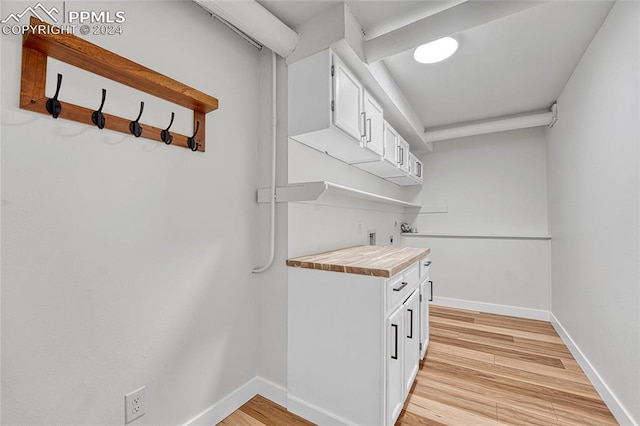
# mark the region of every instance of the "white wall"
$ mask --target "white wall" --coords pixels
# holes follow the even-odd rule
[[[526,234],[545,235],[547,231],[546,174],[545,143],[546,139],[542,128],[528,129],[490,134],[437,142],[433,153],[420,156],[424,163],[424,182],[421,188],[408,187],[407,191],[423,204],[423,212],[432,208],[448,207],[448,213],[440,214],[421,213],[414,224],[421,232],[491,234]]]
[[[471,137],[435,143],[435,152],[420,156],[424,163],[424,185],[420,188],[408,188],[404,191],[423,207],[420,214],[410,220],[421,234],[546,236],[547,228],[545,136],[542,129],[536,128]],[[403,236],[403,245],[430,247],[432,252],[435,303],[543,318],[549,309],[549,290],[548,241],[543,239],[432,238]]]
[[[21,37],[1,35],[2,43],[2,424],[124,424],[123,396],[145,384],[148,411],[136,424],[179,424],[185,422],[255,376],[258,308],[256,286],[259,280],[250,271],[262,258],[255,245],[258,211],[254,200],[258,177],[259,65],[259,52],[190,2],[87,2],[66,5],[93,10],[126,10],[124,35],[92,37],[93,42],[219,98],[221,108],[207,116],[207,150],[204,154],[19,110]],[[167,121],[171,106],[145,95],[111,85],[104,111],[135,117],[141,99],[147,104],[142,121]],[[86,107],[97,107],[103,81],[65,67],[61,100],[71,97]],[[27,3],[3,3],[1,11],[21,11]]]
[[[287,248],[288,240],[288,207],[286,203],[276,203],[276,223],[275,256],[274,261],[270,269],[260,275],[258,320],[259,338],[257,350],[257,371],[258,375],[281,386],[286,386],[286,357],[281,354],[286,353],[287,277],[286,260],[288,256]],[[271,140],[272,122],[271,105],[272,87],[271,56],[270,52],[265,52],[260,59],[263,71],[260,76],[261,94],[261,111],[265,112],[261,117],[260,129],[262,137],[258,150],[258,155],[261,160],[259,171],[263,188],[269,187],[271,180],[271,161],[272,149]],[[284,186],[288,183],[287,116],[287,69],[279,58],[277,69],[277,135],[276,186]],[[269,253],[270,223],[270,204],[259,204],[259,224],[257,238],[259,245],[259,266],[265,265]]]
[[[636,2],[617,2],[581,60],[558,100],[560,118],[556,126],[548,132],[548,180],[550,229],[554,238],[552,242],[552,312],[586,358],[635,422],[640,424],[640,376],[639,189],[638,177],[639,163],[639,71],[640,5]],[[631,424],[618,409],[613,410],[623,424]]]

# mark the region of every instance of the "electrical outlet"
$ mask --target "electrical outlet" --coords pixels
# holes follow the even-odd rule
[[[376,230],[374,229],[372,230],[368,230],[369,240],[369,245],[376,245]]]
[[[145,397],[145,393],[146,387],[143,387],[130,393],[125,395],[125,424],[129,423],[145,414],[146,404]]]

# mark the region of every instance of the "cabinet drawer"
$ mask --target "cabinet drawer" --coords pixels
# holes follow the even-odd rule
[[[407,291],[408,283],[404,279],[404,274],[399,274],[395,277],[390,279],[387,283],[386,291],[387,309],[394,306],[402,300]]]
[[[417,263],[416,263],[404,270],[403,274],[404,276],[404,281],[408,282],[407,291],[408,296],[411,290],[417,288],[420,279],[419,268]]]
[[[419,269],[420,271],[419,276],[419,280],[421,281],[425,279],[429,276],[429,273],[431,261],[429,256],[426,256],[426,257],[420,260],[419,263]]]
[[[406,299],[415,288],[417,288],[419,281],[419,268],[417,263],[405,269],[402,273],[401,273],[389,279],[386,285],[386,299],[387,303],[386,308],[389,309],[395,306]]]

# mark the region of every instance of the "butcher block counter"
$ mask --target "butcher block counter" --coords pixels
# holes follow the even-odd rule
[[[393,276],[430,253],[430,248],[424,248],[383,246],[371,246],[367,245],[353,247],[289,259],[287,261],[287,266],[294,267],[339,272],[388,278]]]

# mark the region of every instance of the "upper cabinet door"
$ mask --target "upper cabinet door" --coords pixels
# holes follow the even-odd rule
[[[382,108],[372,96],[366,91],[364,93],[364,105],[365,119],[364,136],[363,140],[365,148],[366,148],[379,155],[382,157],[384,152],[384,121]]]
[[[385,120],[384,125],[384,147],[383,158],[390,163],[394,165],[398,164],[397,156],[398,154],[398,133]]]
[[[339,128],[357,141],[361,140],[364,134],[363,124],[364,118],[364,112],[362,109],[364,88],[335,55],[333,57],[333,95],[334,106],[333,117],[334,125]]]
[[[410,170],[412,177],[414,177],[417,181],[422,182],[423,180],[423,163],[412,153],[410,153]]]
[[[399,168],[407,173],[410,173],[409,146],[408,142],[405,141],[403,137],[399,135],[398,140],[397,163]]]

